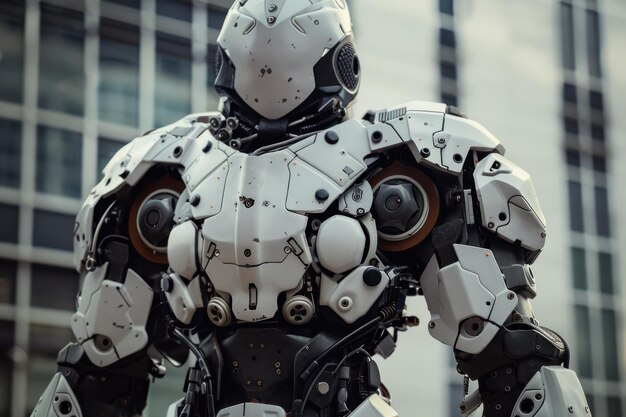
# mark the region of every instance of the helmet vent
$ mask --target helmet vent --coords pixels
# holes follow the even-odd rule
[[[357,87],[359,83],[359,79],[360,67],[358,58],[354,46],[350,43],[346,43],[340,50],[337,55],[336,62],[339,79],[348,90],[354,91]]]

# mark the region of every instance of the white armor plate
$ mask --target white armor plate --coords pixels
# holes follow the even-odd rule
[[[528,173],[501,155],[491,153],[477,164],[474,174],[477,194],[480,203],[482,223],[484,227],[511,243],[519,241],[522,247],[534,251],[542,249],[545,242],[546,220],[540,207],[534,187]]]

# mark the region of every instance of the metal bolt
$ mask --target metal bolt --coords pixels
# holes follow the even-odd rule
[[[292,248],[290,246],[286,246],[284,249],[284,251],[287,255],[288,254],[292,252]]]
[[[271,4],[268,8],[269,12],[275,12],[277,10],[277,6],[275,4]]]
[[[492,229],[494,227],[494,223],[493,222],[489,222],[488,224],[488,228]]]
[[[270,24],[271,24],[275,23],[276,19],[274,16],[270,16],[267,18],[267,22]]]
[[[239,365],[237,361],[233,361],[233,365],[234,367],[238,367],[238,365]]]
[[[326,395],[329,392],[330,388],[328,383],[326,382],[320,382],[319,384],[318,382],[317,388],[318,392],[322,395]]]
[[[512,292],[510,292],[507,294],[507,298],[510,300],[514,300],[513,299],[515,296],[516,295]]]
[[[445,141],[446,141],[444,137],[439,137],[437,140],[438,143],[441,144],[445,143]]]
[[[276,369],[276,374],[279,375],[282,373],[281,369]]]
[[[430,321],[428,325],[428,327],[432,329],[433,328],[435,328],[435,323],[432,321]]]
[[[249,257],[251,256],[251,250],[249,249],[245,249],[244,252],[244,256]]]
[[[262,381],[260,380],[257,381],[257,386],[261,386],[262,385]]]
[[[282,365],[281,364],[278,360],[276,363],[275,361],[275,367],[278,368]]]
[[[571,404],[568,408],[568,410],[570,413],[574,413],[574,409],[572,405]]]
[[[542,398],[542,394],[539,394],[539,393],[535,395],[536,400],[541,400]]]
[[[461,404],[459,407],[460,412],[463,413],[466,411],[466,406],[465,404]]]

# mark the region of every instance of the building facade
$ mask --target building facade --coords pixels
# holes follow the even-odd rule
[[[361,91],[352,115],[417,99],[452,103],[493,131],[504,142],[508,157],[531,173],[549,224],[547,246],[534,267],[540,292],[534,304],[541,324],[558,330],[569,342],[573,352],[572,367],[579,372],[595,416],[625,416],[626,385],[624,323],[625,272],[626,218],[620,203],[626,202],[626,189],[619,180],[626,177],[626,143],[622,140],[626,119],[619,114],[626,104],[626,5],[616,0],[513,1],[487,0],[378,1],[351,0],[351,6],[363,75]],[[214,44],[230,0],[1,0],[0,5],[0,416],[26,416],[54,372],[57,351],[72,338],[68,327],[80,281],[72,268],[71,239],[75,214],[110,156],[130,139],[154,127],[174,121],[185,114],[215,108],[218,100],[212,89]],[[451,351],[429,336],[425,325],[401,335],[396,354],[379,364],[400,415],[458,416],[462,377],[456,373]],[[167,404],[181,396],[183,371],[172,368],[168,378],[155,382],[145,416],[163,415]],[[429,316],[423,298],[411,300],[411,312],[427,323]]]

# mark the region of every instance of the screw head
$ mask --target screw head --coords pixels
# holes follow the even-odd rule
[[[439,137],[437,140],[438,143],[441,144],[445,143],[445,141],[446,141],[444,137]]]
[[[320,202],[326,201],[329,197],[329,194],[327,190],[322,188],[321,188],[317,190],[315,194],[315,198]]]
[[[324,136],[326,142],[333,145],[339,142],[339,137],[337,133],[331,130],[331,131],[326,132]]]
[[[195,194],[191,197],[190,202],[190,204],[195,207],[200,203],[201,198],[199,194]]]
[[[329,391],[330,387],[328,383],[323,381],[319,383],[318,382],[317,388],[318,392],[322,395],[326,395]]]
[[[277,10],[277,6],[275,4],[271,4],[268,8],[268,11],[271,12],[275,12]]]
[[[568,408],[568,410],[570,413],[574,413],[574,409],[572,405],[571,404]]]
[[[275,23],[276,19],[274,16],[270,16],[267,18],[267,22],[270,24],[271,24]]]
[[[424,158],[428,158],[429,157],[431,153],[429,149],[428,148],[424,148],[420,151],[420,155]]]
[[[435,328],[435,323],[432,321],[430,321],[428,325],[428,327],[432,329],[433,328]]]

